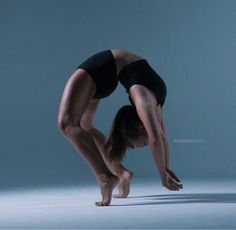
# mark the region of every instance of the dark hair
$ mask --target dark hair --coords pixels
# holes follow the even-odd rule
[[[133,147],[130,141],[136,139],[139,135],[139,125],[143,123],[141,121],[138,115],[135,106],[129,105],[125,105],[119,109],[113,121],[109,136],[105,144],[105,153],[109,161],[116,160],[123,160],[127,148],[133,148]]]

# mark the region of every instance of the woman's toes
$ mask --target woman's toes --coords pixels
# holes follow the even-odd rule
[[[114,193],[113,198],[126,198],[128,196],[117,194],[115,194]]]
[[[98,201],[100,202],[95,202],[95,205],[98,206],[107,206],[111,203],[108,201]]]
[[[98,206],[103,206],[100,204],[102,204],[101,200],[100,202],[95,202],[95,205]]]

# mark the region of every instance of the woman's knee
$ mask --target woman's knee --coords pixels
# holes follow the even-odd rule
[[[63,92],[59,108],[58,117],[58,128],[63,131],[67,131],[68,127],[75,126],[80,126],[80,124],[82,117],[86,110],[86,109],[94,95],[96,90],[96,86],[94,82],[90,78],[89,79],[85,73],[78,71],[79,72],[76,71],[71,77],[68,81]]]
[[[86,121],[88,120],[81,119],[80,123],[80,127],[88,132],[90,132],[91,129],[93,129],[93,125],[91,121]]]
[[[79,130],[83,128],[80,127],[80,124],[74,122],[74,119],[67,115],[63,115],[65,116],[60,116],[60,118],[58,118],[58,122],[57,123],[58,128],[64,135],[69,136],[74,132],[72,131],[76,128],[77,130],[77,134]]]

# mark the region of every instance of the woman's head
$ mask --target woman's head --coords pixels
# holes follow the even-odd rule
[[[146,131],[138,115],[134,106],[128,105],[124,105],[126,106],[121,107],[117,113],[113,121],[112,127],[107,141],[105,145],[105,151],[107,156],[109,160],[122,160],[126,152],[127,148],[135,148],[142,147],[147,144],[147,136]]]

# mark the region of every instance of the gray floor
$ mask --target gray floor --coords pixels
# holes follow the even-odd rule
[[[96,207],[93,203],[101,198],[96,184],[90,185],[83,184],[79,186],[59,188],[47,188],[16,191],[5,191],[0,193],[0,228],[4,229],[15,228],[32,229],[36,228],[49,229],[77,229],[86,228],[105,229],[130,229],[134,228],[149,229],[153,228],[156,229],[194,229],[198,228],[203,229],[215,228],[222,229],[236,229],[236,184],[234,180],[183,180],[184,189],[179,192],[174,192],[167,190],[161,186],[158,179],[141,180],[133,179],[132,188],[129,198],[125,199],[113,199],[110,207]]]

